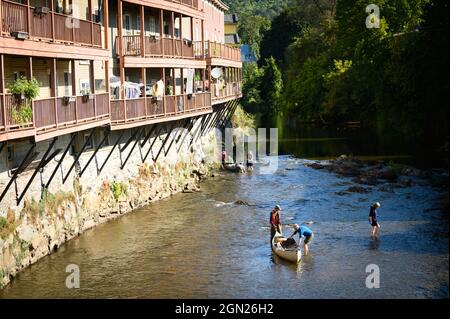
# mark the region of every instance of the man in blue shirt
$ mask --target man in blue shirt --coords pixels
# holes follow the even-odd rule
[[[381,207],[380,203],[376,202],[375,203],[371,205],[370,209],[369,216],[368,216],[370,224],[372,228],[371,235],[372,239],[377,239],[380,227],[379,223],[378,222],[378,217],[377,208]]]
[[[304,242],[303,240],[304,248],[304,254],[307,255],[309,251],[309,247],[308,246],[311,242],[314,236],[312,230],[305,226],[299,226],[298,224],[294,224],[293,227],[295,231],[292,234],[289,238],[290,238],[294,237],[297,233],[299,235],[299,239],[298,243],[300,246],[300,242],[303,237],[304,237]]]

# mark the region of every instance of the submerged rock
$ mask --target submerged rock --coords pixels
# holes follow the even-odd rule
[[[318,162],[313,162],[315,163],[309,163],[305,164],[305,166],[310,167],[314,169],[324,169],[325,167],[325,165]]]
[[[236,205],[251,206],[253,205],[248,202],[243,200],[238,199],[240,200],[237,200],[233,203]]]
[[[370,189],[358,186],[352,186],[347,189],[347,192],[354,193],[364,194],[369,193]]]

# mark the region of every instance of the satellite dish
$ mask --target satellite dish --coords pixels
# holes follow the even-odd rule
[[[211,76],[215,79],[217,79],[221,77],[223,73],[222,68],[217,67],[215,68],[211,71]]]

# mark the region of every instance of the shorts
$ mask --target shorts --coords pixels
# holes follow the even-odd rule
[[[379,225],[377,221],[372,221],[371,226],[375,227],[376,225],[378,228]]]
[[[311,236],[305,236],[304,243],[304,244],[308,244],[312,242],[314,236],[312,233]]]
[[[247,165],[247,167],[253,167],[253,163],[252,162],[248,162]]]

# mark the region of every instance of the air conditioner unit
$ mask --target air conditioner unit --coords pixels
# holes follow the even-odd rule
[[[18,31],[13,31],[12,33],[11,31],[11,36],[12,36],[16,39],[20,40],[24,40],[28,38],[28,32]]]
[[[63,104],[66,105],[67,105],[72,102],[75,102],[76,98],[73,96],[64,96],[63,99]]]
[[[36,14],[46,14],[50,12],[50,8],[43,6],[41,7],[35,7],[34,12]]]

